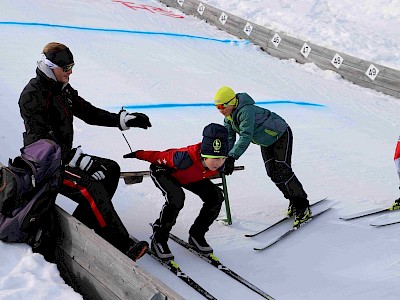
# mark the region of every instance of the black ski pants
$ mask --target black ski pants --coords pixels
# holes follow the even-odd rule
[[[307,199],[307,195],[302,186],[302,185],[294,173],[291,166],[291,162],[293,142],[293,136],[290,127],[288,127],[285,133],[273,144],[267,147],[261,146],[261,151],[267,173],[271,179],[287,199],[298,209],[302,209],[310,205]]]
[[[189,184],[182,185],[166,170],[162,167],[152,164],[150,167],[150,175],[155,184],[161,191],[166,200],[163,206],[159,217],[153,225],[154,238],[160,242],[167,242],[169,233],[176,222],[179,212],[184,207],[185,197],[184,189],[185,189],[199,196],[203,202],[203,205],[198,216],[189,230],[189,234],[195,236],[204,236],[209,229],[209,227],[214,221],[218,217],[222,204],[224,200],[223,193],[219,187],[212,183],[210,179],[206,179]]]
[[[91,175],[77,168],[66,167],[60,193],[74,201],[78,204],[73,214],[74,217],[90,228],[121,251],[125,253],[129,246],[129,235],[126,229],[114,208],[111,201],[118,185],[120,174],[120,168],[118,164],[111,160],[99,157],[91,156],[96,162],[106,167],[105,178],[101,180],[95,180]]]

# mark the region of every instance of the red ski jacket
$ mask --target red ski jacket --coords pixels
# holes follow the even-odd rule
[[[175,171],[171,174],[180,184],[187,184],[199,181],[219,173],[219,170],[213,171],[206,168],[202,165],[202,160],[200,151],[201,147],[201,143],[191,145],[186,147],[174,149],[170,149],[163,151],[150,151],[138,150],[136,153],[136,158],[138,159],[147,161],[153,164],[165,166]]]

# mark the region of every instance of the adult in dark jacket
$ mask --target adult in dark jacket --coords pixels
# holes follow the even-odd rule
[[[212,123],[204,128],[202,142],[197,144],[181,148],[170,149],[163,151],[147,151],[139,150],[123,156],[130,157],[151,162],[150,171],[151,177],[155,184],[161,191],[166,201],[162,208],[159,218],[153,223],[153,233],[151,245],[152,249],[157,256],[164,260],[172,260],[173,256],[167,244],[169,233],[175,223],[180,211],[184,207],[185,197],[184,189],[190,191],[199,196],[204,203],[202,209],[189,230],[189,243],[205,254],[213,253],[212,249],[205,239],[205,234],[218,215],[224,198],[221,189],[211,182],[209,178],[219,173],[223,168],[228,148],[227,132],[223,125]]]
[[[62,148],[62,159],[65,169],[60,193],[78,203],[78,205],[73,214],[76,218],[94,230],[117,248],[135,260],[145,253],[148,246],[147,241],[136,244],[130,239],[127,231],[115,210],[111,201],[118,185],[120,173],[120,168],[116,161],[85,154],[80,147],[72,148],[74,135],[73,124],[74,116],[89,124],[110,127],[119,127],[122,131],[134,126],[146,129],[152,125],[146,115],[139,113],[129,113],[123,110],[118,114],[105,111],[94,106],[79,96],[77,91],[70,86],[69,80],[74,64],[73,56],[69,48],[62,44],[53,42],[48,44],[44,47],[41,59],[37,64],[36,77],[31,79],[21,93],[19,101],[20,113],[24,121],[25,129],[23,135],[24,145],[28,145],[40,139],[49,139],[54,141]]]
[[[273,112],[255,105],[254,100],[246,93],[235,93],[230,87],[224,86],[219,89],[214,98],[214,103],[221,114],[224,115],[224,126],[228,129],[229,150],[228,157],[225,164],[225,171],[228,175],[232,173],[234,167],[234,163],[246,150],[251,142],[260,146],[262,155],[267,174],[283,194],[289,201],[288,216],[295,216],[294,226],[297,226],[311,218],[312,216],[307,195],[292,169],[291,162],[293,139],[292,131],[284,119],[277,114]],[[238,141],[236,141],[236,134],[240,135]]]

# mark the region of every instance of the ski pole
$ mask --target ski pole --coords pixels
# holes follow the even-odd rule
[[[126,137],[122,131],[121,132],[121,133],[123,137],[128,145],[129,148],[132,153],[133,151]],[[123,106],[122,105],[120,112],[124,110]]]
[[[228,225],[232,225],[232,222],[230,209],[228,191],[227,186],[226,177],[224,173],[221,173],[223,189],[224,197],[226,212],[227,219],[226,220]]]

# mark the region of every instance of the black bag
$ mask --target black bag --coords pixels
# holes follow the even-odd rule
[[[3,166],[0,167],[0,240],[7,242],[21,242],[30,244],[34,248],[40,247],[41,238],[45,237],[49,238],[54,228],[53,218],[55,207],[55,201],[60,183],[62,170],[61,165],[61,149],[55,142],[46,139],[42,139],[21,149],[21,155],[12,160],[10,159],[7,167]]]

